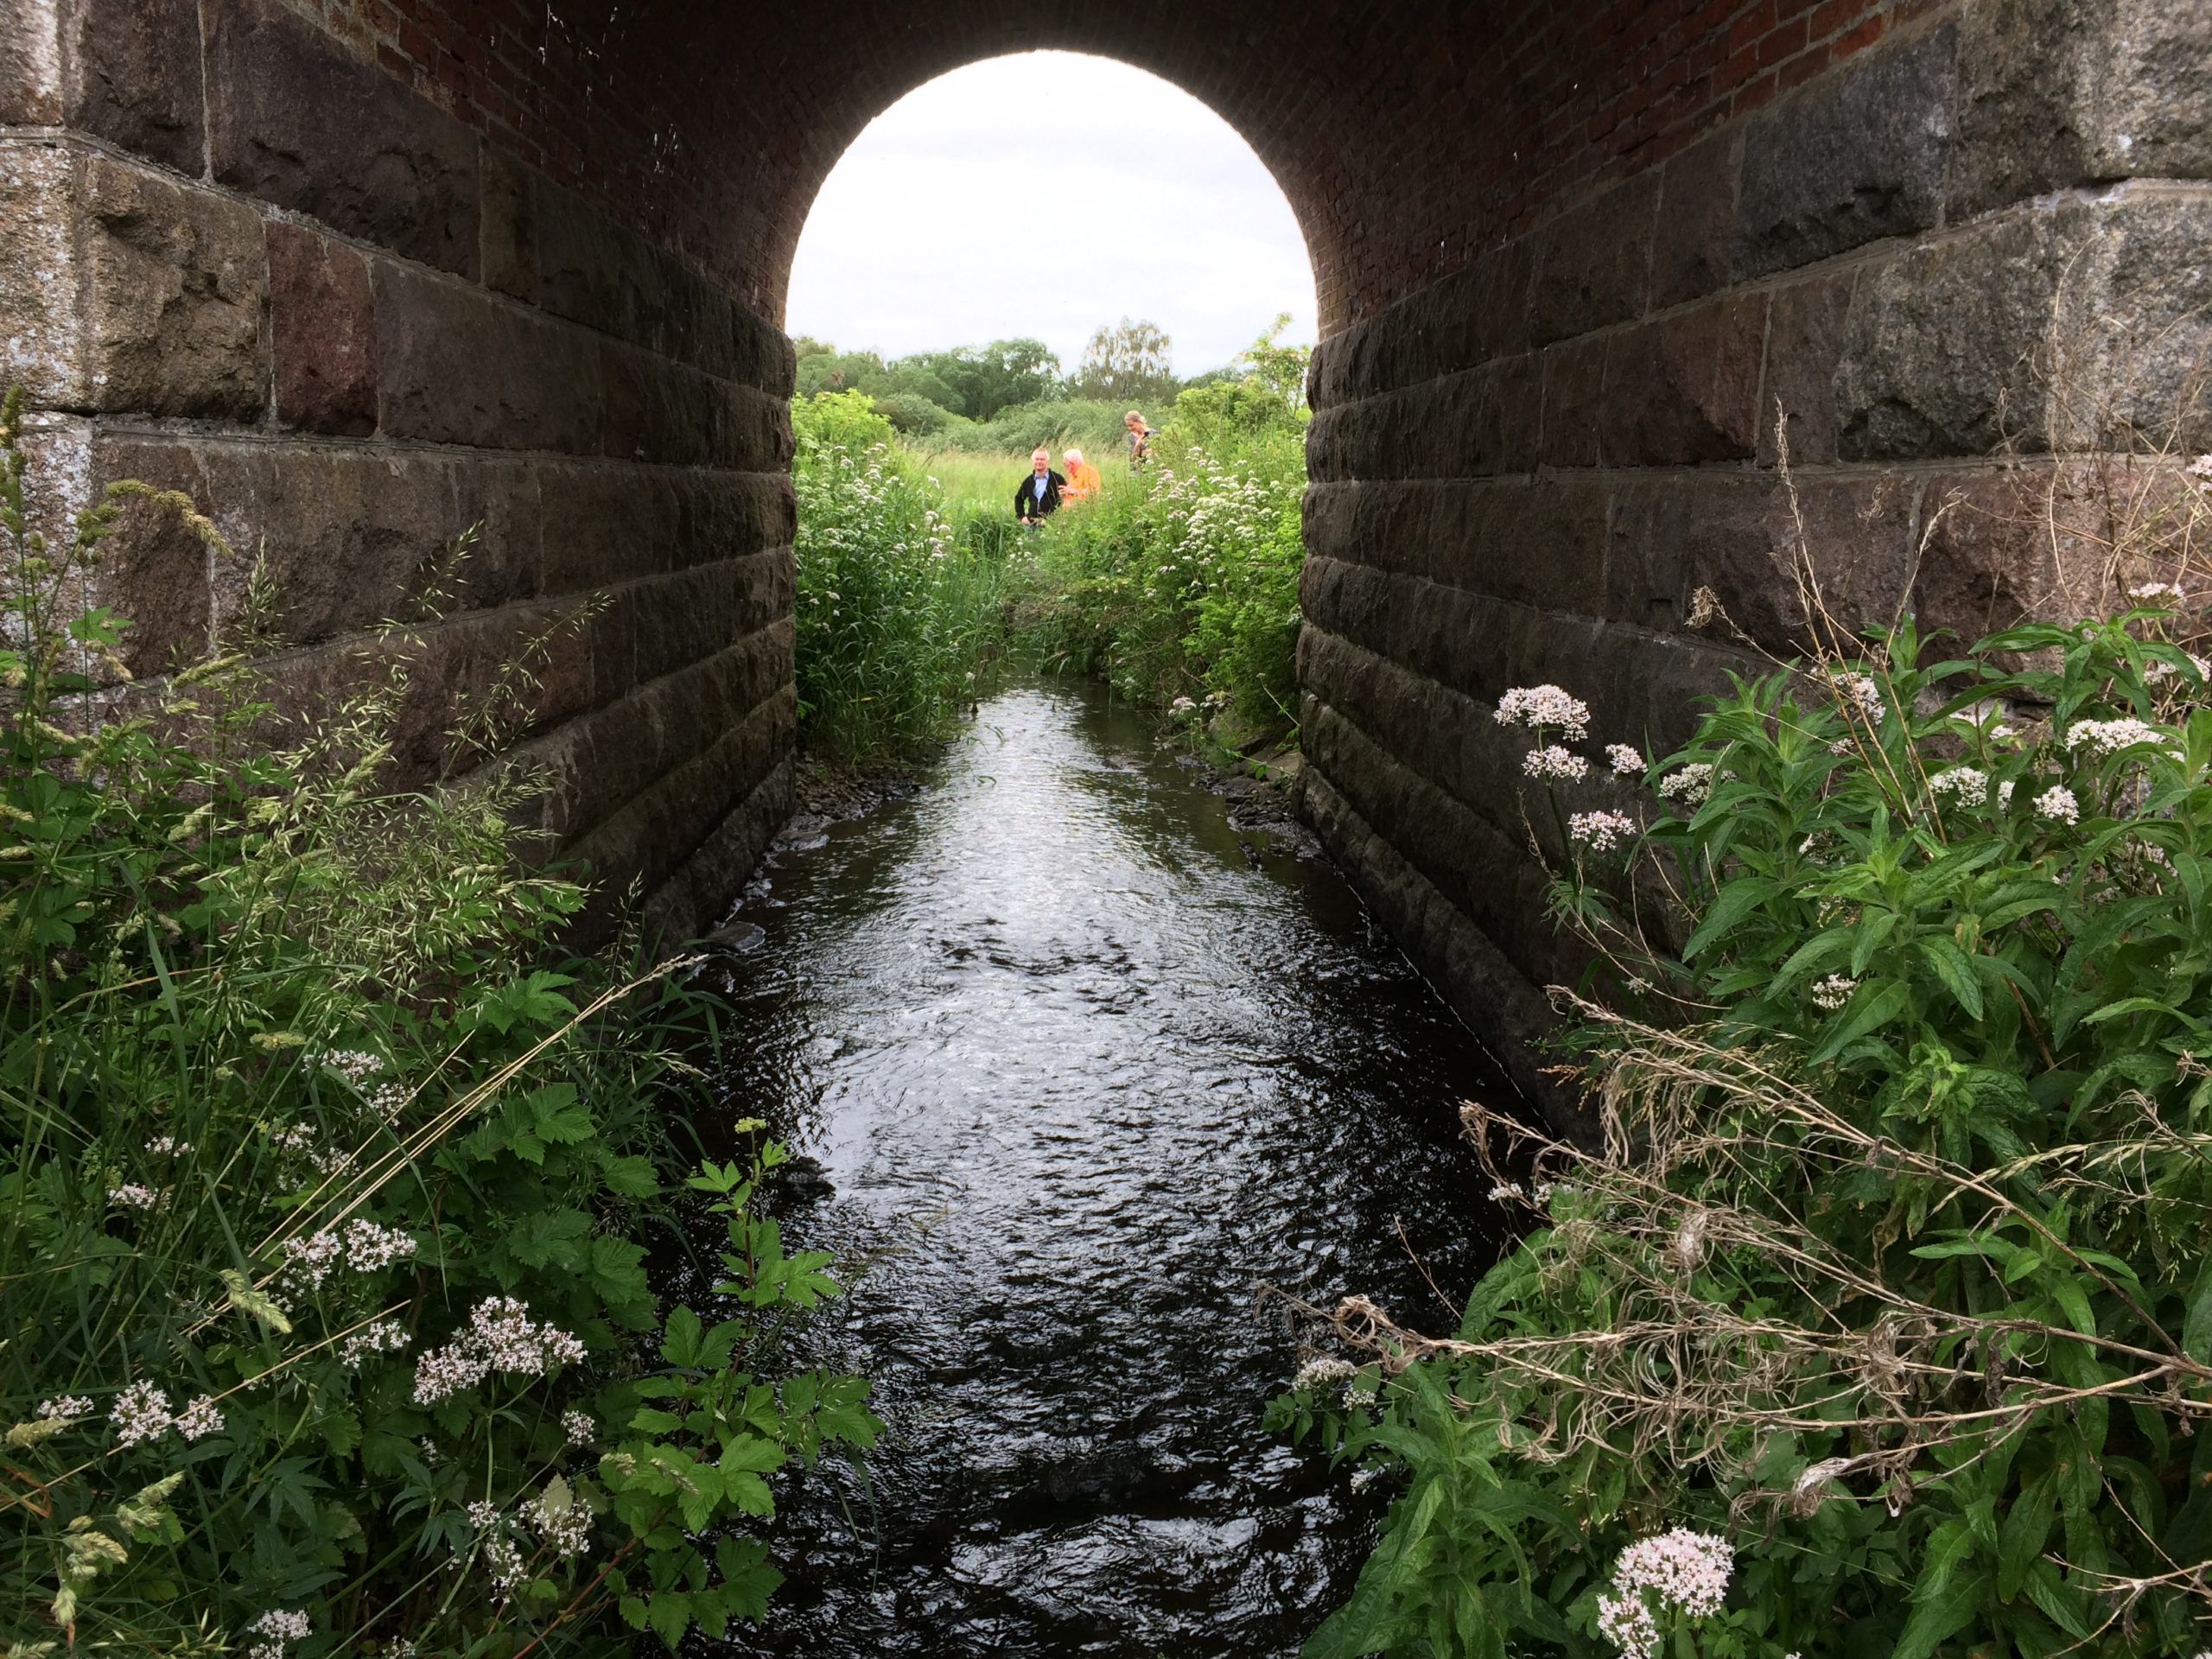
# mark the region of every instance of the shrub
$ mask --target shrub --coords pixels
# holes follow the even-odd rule
[[[1680,753],[1648,763],[1659,815],[1645,830],[1624,798],[1572,814],[1552,781],[1541,836],[1560,859],[1554,903],[1596,955],[1592,995],[1573,1003],[1603,1145],[1559,1142],[1470,1113],[1478,1135],[1521,1143],[1497,1194],[1529,1207],[1535,1230],[1478,1286],[1452,1338],[1421,1338],[1357,1298],[1335,1311],[1332,1332],[1366,1358],[1380,1399],[1356,1410],[1309,1389],[1278,1405],[1279,1421],[1327,1434],[1341,1456],[1411,1478],[1351,1604],[1314,1639],[1310,1654],[1892,1655],[2195,1654],[2212,1606],[2212,1074],[2203,1063],[2212,971],[2212,722],[2203,662],[2170,641],[2171,613],[2133,607],[2114,620],[2016,628],[1935,663],[1908,621],[1872,647],[1736,684]],[[1579,779],[1589,712],[1560,687],[1509,693],[1497,718],[1532,727],[1531,777]],[[1623,785],[1647,772],[1647,757],[1615,745]]]
[[[1306,354],[1262,340],[1235,378],[1185,391],[1154,444],[1155,461],[1136,491],[1115,493],[1077,514],[1059,514],[1046,534],[1020,619],[1027,645],[1039,660],[1104,677],[1128,696],[1157,706],[1232,703],[1246,725],[1279,729],[1295,725],[1294,651],[1298,632],[1306,413],[1298,396]]]
[[[957,540],[944,514],[942,492],[894,443],[892,428],[862,394],[843,392],[794,403],[797,537],[797,672],[804,738],[833,759],[856,760],[938,736],[969,703],[1004,631],[1002,594],[1008,566],[995,547],[976,550]]]
[[[128,685],[115,656],[127,621],[81,601],[120,509],[175,513],[231,557],[187,499],[120,485],[49,542],[26,509],[18,394],[0,411],[0,540],[9,625],[1,654],[0,1116],[0,1423],[6,1426],[0,1637],[12,1654],[77,1648],[293,1656],[605,1650],[614,1614],[667,1640],[759,1615],[778,1578],[752,1528],[773,1510],[767,1476],[876,1433],[858,1379],[779,1372],[779,1324],[833,1291],[820,1256],[789,1257],[749,1202],[775,1147],[690,1177],[729,1234],[715,1294],[734,1316],[714,1325],[653,1294],[645,1239],[680,1247],[670,1193],[683,1174],[667,1128],[690,1103],[690,1031],[714,1011],[664,973],[632,978],[556,948],[585,892],[557,874],[520,872],[514,823],[535,785],[494,757],[463,783],[416,794],[385,785],[411,641],[387,635],[358,693],[312,723],[280,724],[250,662],[218,657],[150,688]],[[526,660],[482,697],[456,737],[473,751],[530,696]]]

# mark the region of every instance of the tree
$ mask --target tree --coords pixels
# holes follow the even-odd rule
[[[1175,396],[1179,384],[1173,372],[1170,337],[1154,322],[1124,317],[1117,324],[1100,327],[1087,346],[1072,388],[1078,397],[1134,404],[1161,403]]]
[[[1058,359],[1042,341],[1027,337],[994,340],[988,345],[917,354],[900,359],[894,368],[925,375],[950,389],[954,399],[936,399],[974,421],[988,421],[1006,409],[1050,398],[1058,390],[1062,369]]]

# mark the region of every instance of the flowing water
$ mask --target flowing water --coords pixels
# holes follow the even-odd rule
[[[774,1548],[789,1578],[765,1630],[742,1631],[711,1652],[808,1656],[1093,1655],[1204,1659],[1289,1655],[1349,1591],[1385,1499],[1262,1427],[1299,1357],[1263,1282],[1323,1303],[1357,1290],[1432,1330],[1455,1321],[1428,1279],[1458,1299],[1502,1247],[1503,1224],[1455,1126],[1459,1101],[1503,1089],[1480,1049],[1374,925],[1332,868],[1232,828],[1224,803],[1132,716],[1085,691],[1026,688],[991,700],[913,798],[779,854],[738,914],[766,934],[724,970],[744,1038],[724,1082],[728,1111],[769,1119],[809,1160],[785,1211],[786,1243],[868,1263],[833,1311],[804,1333],[800,1358],[870,1376],[887,1430],[862,1479],[838,1471],[785,1488]]]

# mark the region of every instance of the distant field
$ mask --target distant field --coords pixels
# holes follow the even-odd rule
[[[912,452],[928,475],[938,480],[950,505],[1003,510],[1010,517],[1015,485],[1032,470],[1028,451],[1002,455],[947,450],[933,451],[918,446]],[[1081,446],[1090,463],[1100,471],[1103,490],[1110,495],[1132,486],[1135,480],[1120,445],[1103,454],[1093,446]],[[1059,448],[1052,449],[1054,470],[1066,473]]]

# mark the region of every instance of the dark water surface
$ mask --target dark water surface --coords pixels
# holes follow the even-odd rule
[[[1347,1591],[1371,1543],[1382,1494],[1353,1495],[1320,1457],[1263,1431],[1262,1412],[1298,1362],[1281,1316],[1255,1297],[1262,1281],[1324,1302],[1357,1289],[1429,1329],[1452,1323],[1407,1249],[1456,1298],[1499,1249],[1500,1221],[1455,1128],[1457,1103],[1503,1087],[1469,1035],[1375,928],[1331,866],[1241,841],[1219,799],[1129,715],[1080,690],[1022,689],[991,701],[916,797],[772,861],[768,890],[738,912],[767,937],[728,970],[744,1039],[725,1084],[731,1115],[766,1117],[819,1166],[828,1186],[788,1204],[787,1243],[872,1263],[804,1339],[801,1359],[869,1375],[889,1430],[862,1481],[839,1471],[786,1489],[774,1547],[788,1582],[765,1630],[745,1631],[715,1651],[813,1656],[1024,1655],[1289,1656]]]

